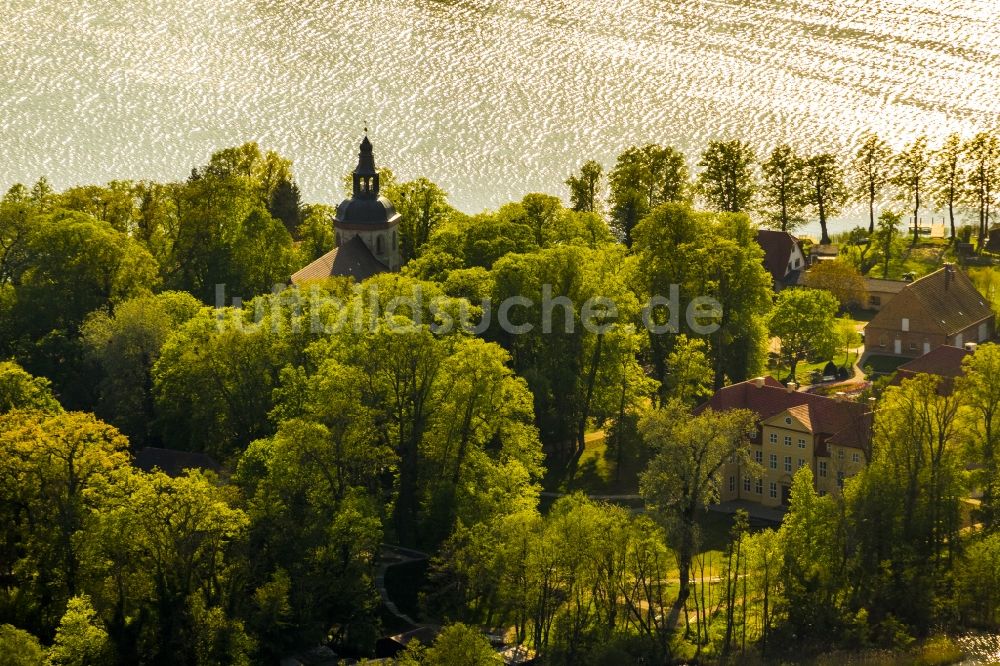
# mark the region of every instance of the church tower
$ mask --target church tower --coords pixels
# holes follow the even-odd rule
[[[353,192],[351,197],[343,201],[338,207],[335,219],[336,240],[338,248],[343,247],[356,238],[360,238],[374,257],[390,271],[398,271],[401,265],[398,226],[400,217],[389,200],[381,196],[379,177],[375,164],[372,144],[366,134],[361,143],[358,163],[352,175]]]
[[[366,134],[361,143],[358,163],[352,175],[352,195],[338,206],[334,222],[336,247],[291,276],[292,283],[297,285],[334,277],[350,277],[360,282],[376,274],[399,270],[401,263],[400,242],[398,228],[400,217],[389,200],[381,196],[379,177],[375,164],[372,145]]]

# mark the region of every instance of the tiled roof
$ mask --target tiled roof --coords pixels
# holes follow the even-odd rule
[[[760,229],[757,233],[757,241],[764,251],[764,265],[776,283],[782,282],[788,271],[788,263],[793,249],[798,242],[790,233],[772,230]]]
[[[763,386],[758,387],[753,380],[731,385],[718,390],[711,399],[695,411],[701,411],[708,408],[718,411],[743,408],[752,411],[763,421],[786,410],[796,409],[793,415],[811,428],[813,433],[828,436],[828,441],[841,445],[867,449],[870,440],[871,414],[866,405],[848,400],[841,401],[833,398],[797,391],[789,391],[772,377],[766,377]]]
[[[389,271],[388,267],[377,259],[371,252],[360,236],[354,236],[350,241],[317,259],[291,276],[292,283],[297,284],[310,281],[323,279],[333,276],[348,276],[353,277],[359,282],[376,274]]]
[[[903,298],[901,302],[912,313],[914,308],[921,308],[925,314],[936,323],[944,334],[950,336],[960,332],[992,316],[993,311],[976,289],[965,273],[953,266],[948,265],[909,284],[895,297],[894,301]],[[905,310],[894,314],[906,314]],[[879,318],[877,314],[873,322]]]
[[[911,379],[918,374],[927,374],[937,376],[942,378],[937,391],[943,395],[950,395],[953,385],[954,379],[964,375],[963,360],[973,352],[953,346],[940,346],[925,354],[898,367],[892,381],[892,385],[899,385],[904,379]]]
[[[965,349],[947,345],[943,345],[898,367],[897,372],[913,375],[923,373],[946,377],[956,377],[963,374],[962,362],[971,352]]]

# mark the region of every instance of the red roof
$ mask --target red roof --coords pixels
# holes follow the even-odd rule
[[[850,400],[841,400],[799,391],[789,391],[779,382],[771,377],[766,377],[762,386],[758,387],[753,379],[719,389],[710,400],[699,407],[697,412],[708,408],[718,411],[733,409],[749,409],[762,421],[794,407],[794,415],[810,427],[814,434],[827,436],[827,441],[840,445],[867,449],[870,442],[871,422],[871,413],[867,406]]]
[[[911,379],[918,374],[928,374],[943,378],[938,388],[939,392],[943,395],[950,395],[954,379],[964,375],[963,360],[973,352],[957,347],[944,345],[936,348],[929,352],[898,367],[891,383],[898,386],[904,379]]]

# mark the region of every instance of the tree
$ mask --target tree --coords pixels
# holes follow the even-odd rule
[[[24,410],[57,413],[61,412],[62,408],[52,391],[51,384],[48,380],[42,377],[33,377],[14,362],[0,362],[0,415],[16,410]]]
[[[898,236],[898,230],[901,220],[899,214],[886,210],[880,214],[877,230],[873,240],[883,265],[882,278],[888,279],[890,266],[895,250],[895,241]]]
[[[75,596],[69,600],[66,611],[56,631],[54,642],[48,653],[48,663],[52,666],[99,666],[112,663],[111,646],[108,635],[91,604],[89,596]]]
[[[189,294],[181,292],[164,292],[153,296],[145,296],[127,301],[117,306],[112,314],[102,311],[92,313],[82,327],[83,340],[90,358],[94,360],[102,372],[97,409],[100,416],[123,431],[136,446],[148,443],[153,433],[153,425],[156,415],[154,410],[152,370],[167,339],[202,309],[202,304]]]
[[[844,368],[848,366],[851,350],[861,345],[862,339],[855,322],[846,314],[836,320],[839,346],[844,349],[845,355]]]
[[[947,208],[949,216],[950,228],[950,236],[953,243],[956,239],[955,208],[962,200],[963,187],[966,177],[962,164],[963,150],[960,134],[953,133],[946,138],[940,150],[935,152],[931,175],[936,203]]]
[[[5,666],[39,666],[45,662],[45,654],[38,640],[34,635],[8,624],[0,624],[0,665]]]
[[[955,392],[970,409],[974,417],[970,425],[971,443],[976,464],[975,485],[982,489],[981,515],[987,531],[994,529],[1000,516],[1000,507],[996,506],[1000,498],[1000,348],[992,343],[978,346],[975,354],[969,356],[963,361],[964,375],[956,381]]]
[[[600,195],[602,186],[601,181],[603,172],[603,168],[597,161],[589,160],[582,166],[578,175],[571,175],[565,182],[570,191],[570,206],[574,211],[600,213]]]
[[[786,144],[782,144],[773,150],[768,159],[761,164],[762,174],[761,195],[769,226],[785,231],[792,231],[804,222],[804,209],[808,202],[808,183],[805,178],[805,165],[803,160],[797,156],[792,148]]]
[[[878,632],[893,631],[892,624],[910,626],[915,633],[922,633],[949,615],[947,599],[952,595],[950,569],[960,550],[960,498],[966,495],[962,442],[968,438],[959,395],[939,391],[940,377],[918,375],[884,391],[875,418],[870,464],[844,490],[854,529],[850,537],[856,549],[849,578],[853,581],[853,599],[868,610],[870,624]]]
[[[864,305],[865,289],[865,282],[859,271],[853,266],[842,260],[838,260],[820,262],[805,273],[805,285],[814,289],[822,289],[832,293],[843,310]]]
[[[702,170],[698,175],[697,181],[702,195],[712,209],[722,212],[738,213],[747,210],[757,189],[756,178],[754,173],[755,153],[750,144],[739,140],[730,141],[710,141],[698,164]]]
[[[968,171],[967,184],[969,199],[977,206],[979,215],[978,238],[978,247],[980,251],[984,247],[990,224],[990,214],[992,205],[995,199],[1000,177],[1000,140],[994,133],[980,132],[964,145],[964,151],[971,163]]]
[[[691,565],[697,546],[697,514],[718,497],[721,469],[731,460],[736,459],[752,471],[757,465],[750,459],[747,435],[755,426],[755,415],[745,410],[714,412],[710,409],[693,415],[675,401],[661,408],[653,411],[644,418],[640,426],[645,441],[655,452],[647,470],[640,475],[640,491],[648,503],[649,510],[665,522],[672,543],[676,544],[679,575],[679,590],[666,626],[673,628],[690,594]]]
[[[297,185],[293,180],[281,179],[277,184],[271,194],[268,203],[267,209],[270,216],[282,222],[290,236],[296,237],[302,218],[302,208],[300,191]]]
[[[447,202],[447,194],[437,185],[425,178],[421,178],[387,188],[382,188],[386,197],[392,201],[401,218],[399,227],[402,259],[404,263],[419,256],[435,229],[455,211]]]
[[[851,229],[848,236],[847,246],[854,251],[847,255],[854,264],[859,273],[863,276],[867,275],[874,266],[877,260],[875,254],[870,254],[874,244],[874,238],[875,234],[869,232],[860,225]]]
[[[296,233],[299,239],[299,259],[298,264],[304,266],[327,253],[336,247],[336,238],[333,223],[336,211],[331,207],[318,204],[303,206],[302,221]]]
[[[665,383],[665,394],[668,399],[675,399],[691,408],[710,395],[713,384],[713,372],[706,355],[707,346],[704,340],[696,338],[689,338],[682,334],[677,337],[674,348],[667,358],[667,375]]]
[[[831,243],[827,228],[827,219],[838,214],[847,199],[847,191],[842,171],[835,155],[828,153],[823,153],[808,157],[805,162],[805,172],[811,193],[810,197],[811,205],[815,208],[821,228],[822,235],[820,243],[826,245]]]
[[[84,579],[84,553],[90,536],[83,531],[93,508],[100,506],[109,492],[111,478],[129,466],[128,441],[113,428],[86,414],[13,411],[0,417],[0,457],[4,462],[4,473],[0,480],[0,513],[4,527],[0,534],[0,567],[12,575],[4,584],[9,589],[16,587],[32,601],[19,618],[41,634],[53,631],[68,600],[81,592]]]
[[[852,164],[854,179],[854,190],[857,196],[868,203],[870,219],[868,233],[872,234],[875,230],[875,206],[882,196],[882,192],[888,181],[892,156],[892,148],[875,133],[866,132]]]
[[[808,356],[821,359],[831,359],[838,346],[834,323],[838,305],[836,298],[829,292],[824,290],[803,288],[782,290],[778,295],[770,320],[770,333],[781,339],[782,354],[788,356],[790,367],[789,376],[795,381],[797,363]]]
[[[912,244],[916,245],[919,241],[920,226],[919,221],[919,213],[921,202],[921,195],[926,186],[925,177],[931,163],[926,137],[921,136],[905,147],[894,159],[893,172],[890,182],[899,189],[904,200],[909,199],[913,204],[913,237]]]
[[[482,666],[497,665],[502,663],[500,656],[491,646],[489,641],[480,631],[460,623],[454,623],[445,627],[435,640],[431,647],[427,649],[422,662],[426,666]]]
[[[11,187],[0,202],[0,286],[17,282],[26,262],[28,242],[32,231],[38,223],[37,209],[32,203],[29,193],[23,185],[18,184]]]
[[[664,203],[680,203],[688,200],[689,176],[685,155],[670,146],[663,147],[656,144],[649,144],[642,147],[631,147],[618,156],[615,166],[609,176],[612,227],[621,241],[629,248],[632,244],[632,232],[641,219],[657,206]]]

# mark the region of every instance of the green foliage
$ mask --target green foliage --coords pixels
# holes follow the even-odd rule
[[[829,291],[818,289],[786,289],[779,292],[769,324],[771,334],[781,339],[782,353],[790,359],[790,376],[795,377],[795,368],[798,361],[808,357],[821,360],[833,358],[839,344],[835,323],[835,316],[839,308],[837,300]]]
[[[805,158],[805,176],[809,186],[811,207],[815,209],[822,231],[821,244],[831,244],[827,229],[827,219],[837,215],[848,198],[848,192],[843,173],[836,156],[830,153],[822,153]]]
[[[691,321],[686,315],[692,301],[698,297],[713,297],[722,308],[717,330],[707,336],[707,355],[713,371],[713,386],[720,387],[727,381],[740,381],[757,374],[763,368],[767,340],[766,317],[771,307],[771,278],[762,265],[763,252],[755,240],[756,230],[745,215],[696,213],[686,206],[664,205],[654,210],[635,230],[636,277],[637,291],[645,299],[670,297],[673,289],[677,289],[679,309],[671,313],[659,306],[647,315],[651,323],[691,337],[703,337],[703,332],[692,328]],[[674,337],[669,334],[649,335],[653,377],[662,381],[667,372],[666,359],[671,350]]]
[[[66,612],[63,616],[56,631],[54,642],[48,653],[48,663],[54,666],[98,666],[111,663],[111,646],[108,635],[97,617],[88,597],[84,595],[71,598],[68,603]]]
[[[437,185],[425,178],[420,179],[382,188],[382,194],[390,200],[401,217],[399,227],[401,242],[401,256],[404,263],[419,256],[436,228],[456,212],[447,202],[447,194]]]
[[[0,415],[16,410],[38,411],[52,413],[62,412],[62,408],[52,391],[51,384],[47,379],[39,377],[33,377],[14,362],[0,362]]]
[[[654,208],[665,203],[681,203],[690,201],[690,178],[685,156],[672,147],[649,144],[642,147],[630,147],[618,156],[615,167],[609,175],[612,228],[620,241],[631,249],[633,242],[633,231],[640,221]]]
[[[1,624],[0,629],[0,666],[42,666],[45,662],[45,653],[37,638],[31,634],[8,624]]]
[[[892,157],[892,149],[885,141],[872,132],[866,132],[862,137],[861,143],[852,163],[852,190],[857,199],[864,201],[869,205],[870,223],[867,232],[872,234],[875,229],[875,206],[881,200],[884,189],[888,182]],[[862,268],[862,273],[867,272]]]
[[[804,211],[809,201],[805,167],[805,161],[795,153],[794,149],[786,144],[782,144],[774,149],[767,160],[761,164],[762,175],[761,196],[768,226],[783,231],[792,231],[805,222]]]
[[[502,663],[500,656],[493,650],[488,639],[478,630],[460,623],[455,623],[445,627],[424,654],[421,663],[427,666],[482,666],[497,665]]]
[[[598,163],[590,159],[582,166],[578,175],[571,175],[565,182],[570,191],[570,206],[574,211],[581,212],[599,213],[601,196],[603,167]]]
[[[698,189],[710,208],[719,212],[738,213],[747,211],[757,190],[756,175],[754,171],[756,160],[755,150],[748,143],[738,140],[724,141],[712,140],[702,155],[699,166],[702,170],[697,176]]]
[[[190,295],[182,292],[164,292],[153,296],[143,296],[122,303],[110,314],[104,311],[96,311],[89,316],[82,328],[83,341],[89,357],[100,368],[102,375],[99,387],[97,414],[123,431],[135,445],[141,445],[150,441],[154,434],[151,427],[155,418],[152,391],[153,385],[152,370],[167,339],[183,324],[195,316],[202,307],[200,302]]]

